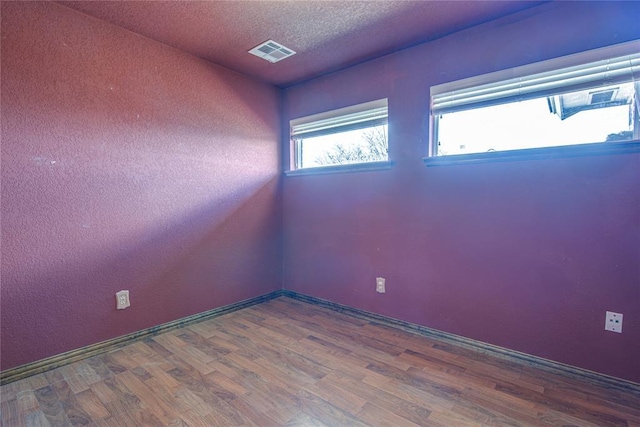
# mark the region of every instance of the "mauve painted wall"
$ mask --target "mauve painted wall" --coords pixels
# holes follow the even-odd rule
[[[287,177],[283,184],[284,212],[284,287],[291,290],[640,383],[640,156],[636,154],[434,167],[426,167],[420,159],[427,151],[429,90],[432,85],[639,38],[640,2],[608,3],[575,2],[550,4],[413,48],[285,90],[283,124],[289,119],[385,97],[389,98],[391,170],[342,174]],[[624,334],[604,332],[605,310],[624,313]],[[387,294],[375,293],[375,276],[387,277]]]
[[[2,2],[2,211],[1,366],[2,370],[90,344],[282,288],[281,200],[279,187],[280,153],[280,101],[277,89],[53,3]],[[115,291],[130,289],[132,308],[115,311]]]

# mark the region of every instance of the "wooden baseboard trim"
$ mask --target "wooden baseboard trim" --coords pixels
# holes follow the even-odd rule
[[[630,381],[618,378],[524,353],[434,329],[370,312],[288,290],[282,290],[282,296],[331,309],[343,313],[388,326],[399,328],[403,330],[419,334],[437,340],[509,361],[532,367],[570,378],[589,382],[595,385],[632,393],[640,396],[640,384]]]
[[[101,342],[83,347],[0,372],[0,385],[6,384],[62,366],[133,343],[142,339],[216,317],[280,297],[283,291],[279,290],[267,294],[220,307],[205,312],[199,313],[159,325]]]
[[[44,359],[0,372],[0,386],[43,372],[122,347],[142,339],[259,304],[282,296],[331,309],[343,313],[381,324],[398,328],[444,342],[513,362],[529,366],[578,380],[591,382],[595,385],[632,393],[640,396],[640,384],[633,382],[516,351],[389,317],[288,290],[278,290],[264,295],[224,306],[105,341],[60,354]]]

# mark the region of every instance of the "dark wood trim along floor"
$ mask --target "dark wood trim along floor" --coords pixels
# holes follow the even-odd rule
[[[290,291],[284,290],[282,295],[295,299],[334,310],[388,326],[400,328],[407,331],[416,333],[445,342],[516,363],[523,363],[530,366],[576,379],[591,382],[602,386],[638,394],[640,397],[640,384],[573,366],[490,344],[415,324],[395,319],[317,298]]]
[[[57,355],[35,362],[0,372],[0,386],[80,360],[110,351],[155,335],[255,305],[283,296],[334,310],[384,325],[399,328],[435,339],[517,363],[521,363],[572,378],[640,395],[640,384],[613,377],[520,352],[422,326],[310,296],[287,290],[279,290],[264,295],[224,306],[122,336]]]
[[[49,425],[54,426],[219,426],[238,425],[275,426],[315,425],[426,426],[640,426],[640,395],[632,390],[615,389],[584,379],[572,378],[522,363],[512,361],[400,328],[286,297],[282,297],[136,341],[126,346],[7,384],[0,388],[0,410],[3,426]]]
[[[0,385],[6,384],[81,360],[116,349],[158,334],[235,311],[255,305],[282,296],[282,291],[278,290],[267,294],[199,313],[170,322],[148,328],[109,340],[93,344],[44,359],[0,372]]]

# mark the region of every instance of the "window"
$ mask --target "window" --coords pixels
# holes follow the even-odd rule
[[[293,152],[292,167],[296,170],[368,163],[388,162],[388,134],[387,130],[388,116],[387,98],[375,101],[297,119],[291,121],[291,135]]]
[[[430,152],[431,157],[492,152],[583,144],[640,140],[640,40],[619,45],[441,85],[431,87],[431,106],[432,130]]]

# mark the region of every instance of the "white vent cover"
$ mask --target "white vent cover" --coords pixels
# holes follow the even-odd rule
[[[274,63],[286,58],[295,54],[296,52],[272,40],[269,40],[261,44],[248,51],[249,53],[264,59],[272,63]]]

